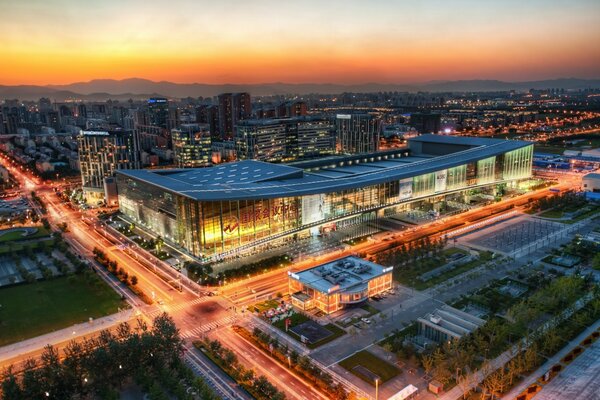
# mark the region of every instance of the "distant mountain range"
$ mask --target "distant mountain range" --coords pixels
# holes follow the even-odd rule
[[[118,100],[141,99],[156,96],[162,96],[172,98],[195,97],[211,97],[220,93],[245,91],[254,96],[294,94],[303,95],[312,93],[335,94],[346,92],[374,92],[389,91],[412,92],[490,92],[501,91],[557,88],[572,89],[600,88],[600,79],[589,79],[567,78],[548,80],[517,82],[508,82],[496,80],[477,80],[433,81],[415,84],[393,84],[371,83],[349,85],[309,83],[300,84],[280,83],[248,84],[215,84],[158,82],[137,78],[120,80],[100,79],[63,85],[36,86],[32,85],[0,86],[0,99],[15,98],[26,100],[36,100],[42,97],[48,97],[56,101],[62,101],[67,99],[104,100],[109,98]]]

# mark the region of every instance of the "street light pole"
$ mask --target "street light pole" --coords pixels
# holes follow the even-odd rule
[[[375,383],[376,383],[376,387],[375,400],[378,400],[378,390],[379,378],[376,378]]]

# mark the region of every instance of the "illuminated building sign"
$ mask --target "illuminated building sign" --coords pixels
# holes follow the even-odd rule
[[[230,235],[236,233],[239,229],[240,225],[244,228],[251,223],[258,224],[264,222],[268,222],[269,218],[270,218],[276,221],[282,216],[297,215],[297,206],[294,204],[288,204],[284,205],[276,205],[269,208],[257,208],[253,211],[241,211],[239,219],[233,215],[223,221],[223,232]]]
[[[447,187],[447,170],[440,170],[442,171],[437,171],[435,174],[435,191],[436,193],[446,191]]]

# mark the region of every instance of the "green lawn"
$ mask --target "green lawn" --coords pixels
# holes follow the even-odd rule
[[[419,290],[423,290],[448,280],[463,273],[476,268],[480,266],[486,262],[492,259],[492,252],[485,251],[481,252],[479,258],[476,258],[466,263],[457,265],[456,267],[441,274],[431,278],[426,281],[417,281],[412,285],[415,289]]]
[[[17,252],[25,250],[28,251],[36,249],[42,247],[51,247],[55,246],[55,239],[50,237],[46,237],[48,238],[43,238],[29,242],[23,241],[13,241],[5,242],[0,245],[0,254],[4,254],[13,252]]]
[[[600,207],[593,207],[592,209],[579,215],[576,217],[569,220],[564,221],[560,221],[568,224],[572,224],[593,216],[600,213]]]
[[[402,372],[398,367],[387,362],[379,358],[365,350],[363,350],[340,362],[339,365],[368,383],[375,386],[375,382],[370,379],[369,377],[362,374],[358,371],[354,369],[357,366],[363,366],[373,373],[379,376],[381,380],[380,383],[381,384],[393,378]]]
[[[88,279],[83,275],[74,275],[67,277],[60,277],[55,279],[5,288],[0,289],[0,346],[30,338],[86,321],[91,317],[96,318],[112,314],[117,312],[117,308],[125,306],[119,295],[110,288],[97,276],[90,274]]]
[[[549,210],[539,214],[539,217],[548,218],[562,218],[564,213],[563,212],[562,210]]]
[[[49,236],[49,233],[44,227],[40,226],[38,227],[34,227],[38,230],[33,235],[23,236],[24,230],[20,230],[16,229],[9,232],[4,233],[0,230],[0,242],[6,242],[13,241],[26,240]]]
[[[281,303],[277,300],[273,299],[269,300],[267,300],[254,304],[253,306],[257,312],[261,313],[268,310],[275,308],[277,308],[280,304]]]
[[[444,265],[449,262],[448,257],[456,253],[468,254],[468,252],[462,249],[453,247],[443,250],[439,255],[432,257],[428,257],[396,267],[393,272],[395,280],[404,285],[416,288],[422,287],[426,288],[429,281],[433,280],[433,278],[425,282],[421,281],[419,278],[421,275],[433,270]]]

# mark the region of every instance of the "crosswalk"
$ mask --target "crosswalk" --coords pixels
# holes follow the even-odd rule
[[[175,304],[168,304],[164,309],[161,307],[157,307],[153,310],[147,313],[148,317],[153,318],[161,314],[165,311],[169,313],[173,312],[177,312],[188,308],[206,301],[206,296],[202,296],[187,302]]]
[[[230,315],[226,317],[203,325],[202,325],[190,330],[188,330],[182,333],[181,336],[183,339],[193,338],[191,337],[199,336],[209,331],[217,329],[221,327],[230,325],[234,323],[237,319],[237,315]]]

